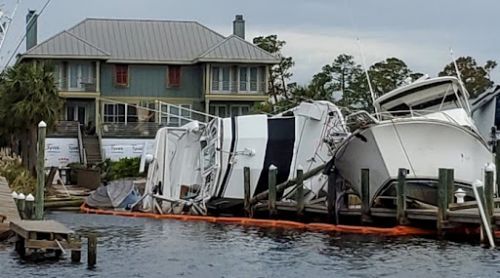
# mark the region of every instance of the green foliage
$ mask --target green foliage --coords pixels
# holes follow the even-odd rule
[[[456,60],[457,66],[460,72],[461,78],[463,82],[465,87],[469,93],[471,98],[473,98],[477,96],[489,88],[493,86],[494,82],[490,78],[490,73],[497,65],[496,61],[488,60],[484,66],[478,65],[475,59],[469,56],[465,57],[460,57]],[[458,76],[453,62],[445,66],[438,76]]]
[[[34,172],[36,155],[36,132],[37,124],[42,120],[46,122],[49,128],[53,125],[58,118],[63,102],[60,98],[57,90],[53,71],[53,67],[49,64],[41,62],[29,62],[17,64],[5,70],[0,77],[0,119],[0,135],[3,135],[5,141],[11,142],[14,146],[19,143],[21,146],[21,153],[23,164],[26,168]]]
[[[276,55],[281,61],[277,64],[270,68],[269,77],[269,95],[273,98],[275,103],[281,99],[279,98],[290,99],[287,83],[292,76],[291,68],[293,67],[295,63],[291,57],[286,57],[282,55],[281,51],[286,42],[278,39],[277,35],[270,35],[265,37],[262,36],[256,37],[252,40],[254,44],[262,49],[267,51],[272,54]]]
[[[2,150],[0,154],[0,176],[5,177],[9,184],[10,188],[14,191],[26,194],[33,193],[35,190],[36,184],[36,180],[23,166],[21,162],[21,158],[15,154],[11,154]]]
[[[139,173],[140,163],[140,158],[123,158],[118,161],[112,161],[109,159],[107,159],[100,165],[101,169],[105,176],[105,179],[109,181],[129,177],[140,177],[145,175]]]
[[[53,73],[53,68],[50,64],[44,63],[21,63],[7,69],[0,79],[0,117],[3,119],[1,123],[4,132],[15,132],[20,130],[24,130],[28,127],[35,126],[42,120],[45,121],[49,127],[54,124],[58,117],[63,103],[58,94]]]

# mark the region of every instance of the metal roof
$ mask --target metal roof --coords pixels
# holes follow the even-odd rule
[[[47,57],[90,58],[96,57],[105,58],[110,62],[133,63],[168,63],[189,64],[204,61],[261,63],[276,63],[280,61],[269,53],[248,42],[235,36],[225,37],[210,29],[194,21],[143,20],[121,19],[98,19],[90,18],[84,20],[73,27],[47,40],[27,51],[22,57],[42,58]]]
[[[78,58],[82,57],[93,58],[105,58],[110,56],[108,53],[80,38],[66,31],[63,31],[42,43],[35,46],[28,51],[25,55],[27,57],[73,57]]]
[[[277,58],[270,53],[262,49],[235,35],[232,35],[210,48],[198,58],[198,61],[204,62],[225,60],[226,61],[245,63],[252,62],[257,60],[263,63],[276,63]]]

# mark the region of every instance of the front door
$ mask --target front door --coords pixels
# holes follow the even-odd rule
[[[86,110],[85,106],[81,105],[79,105],[71,104],[67,106],[66,111],[66,120],[69,121],[78,121],[81,125],[85,125],[86,123]]]

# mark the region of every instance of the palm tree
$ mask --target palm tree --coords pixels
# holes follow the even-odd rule
[[[49,128],[54,125],[59,115],[63,103],[58,93],[54,76],[54,70],[52,65],[42,62],[28,62],[17,64],[5,70],[0,77],[0,117],[2,120],[0,123],[0,132],[5,138],[9,138],[14,145],[20,142],[21,156],[24,164],[27,169],[34,172],[36,159],[37,124],[42,120],[46,122]]]

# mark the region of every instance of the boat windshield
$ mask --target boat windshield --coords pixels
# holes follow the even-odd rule
[[[456,83],[449,81],[443,81],[415,87],[410,89],[397,92],[383,97],[377,102],[380,107],[380,111],[388,116],[398,116],[413,115],[414,113],[425,114],[458,108],[462,108],[469,112],[469,107],[463,91]]]

